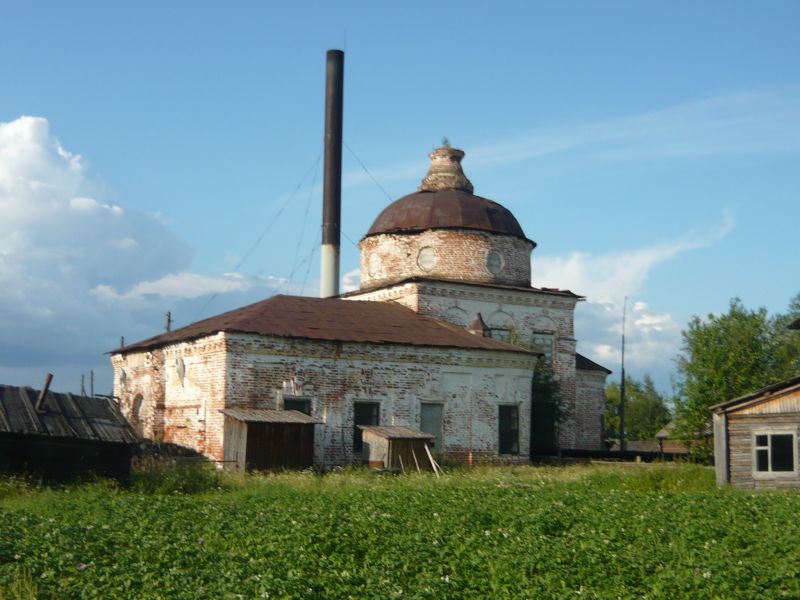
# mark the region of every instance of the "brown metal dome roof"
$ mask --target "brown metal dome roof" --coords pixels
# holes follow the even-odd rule
[[[454,228],[473,229],[514,236],[527,239],[519,223],[509,210],[496,202],[459,190],[442,190],[417,192],[398,199],[381,212],[369,230],[367,236],[386,233],[416,232],[429,229]]]
[[[431,166],[418,192],[400,198],[383,210],[371,226],[366,236],[388,233],[413,233],[430,229],[470,229],[514,236],[527,239],[518,221],[508,209],[493,201],[473,194],[473,186],[464,174],[460,164],[465,152],[454,148],[445,147],[435,150],[430,154]]]

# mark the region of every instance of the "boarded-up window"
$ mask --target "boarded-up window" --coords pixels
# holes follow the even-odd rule
[[[353,450],[354,454],[361,453],[363,447],[362,432],[358,425],[379,425],[379,403],[375,402],[355,402],[354,407]]]
[[[284,398],[284,410],[295,410],[303,413],[310,416],[311,414],[311,400],[306,398]]]
[[[500,454],[519,454],[519,410],[517,405],[501,405],[499,408],[499,450]]]
[[[532,334],[531,343],[532,349],[543,354],[543,358],[547,365],[553,365],[554,334],[550,332],[535,332]]]
[[[771,473],[794,472],[796,463],[796,436],[792,433],[757,433],[754,440],[755,460],[755,471],[761,473]]]

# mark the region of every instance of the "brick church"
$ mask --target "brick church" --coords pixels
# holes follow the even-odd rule
[[[535,247],[511,212],[496,202],[476,195],[461,166],[463,151],[445,146],[430,153],[431,166],[417,192],[398,199],[383,210],[361,241],[361,289],[329,298],[276,296],[113,351],[114,387],[126,415],[143,436],[190,447],[216,462],[241,466],[314,466],[326,468],[359,460],[362,455],[362,425],[427,432],[435,453],[462,461],[526,462],[542,436],[557,440],[561,448],[601,449],[605,378],[611,372],[576,352],[573,314],[580,297],[570,291],[531,287],[531,252]],[[563,419],[559,424],[536,422],[536,398],[532,398],[533,373],[542,364],[549,365],[560,385]]]

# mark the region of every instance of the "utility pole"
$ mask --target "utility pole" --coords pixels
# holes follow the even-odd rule
[[[627,296],[625,296],[623,304],[622,332],[621,343],[621,369],[620,400],[619,413],[620,419],[620,451],[625,453],[626,449],[625,422],[625,335],[626,313]]]
[[[90,369],[90,393],[91,397],[94,397],[94,371]]]

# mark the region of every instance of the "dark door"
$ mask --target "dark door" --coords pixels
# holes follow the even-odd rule
[[[363,449],[362,432],[358,425],[379,425],[379,403],[373,402],[355,402],[354,407],[353,453],[355,457],[360,455]]]
[[[426,403],[421,403],[421,409],[420,430],[434,436],[432,447],[433,451],[443,452],[442,437],[442,404]]]
[[[247,436],[246,465],[248,469],[261,470],[300,469],[313,467],[314,429],[313,424],[260,423],[248,423]]]

